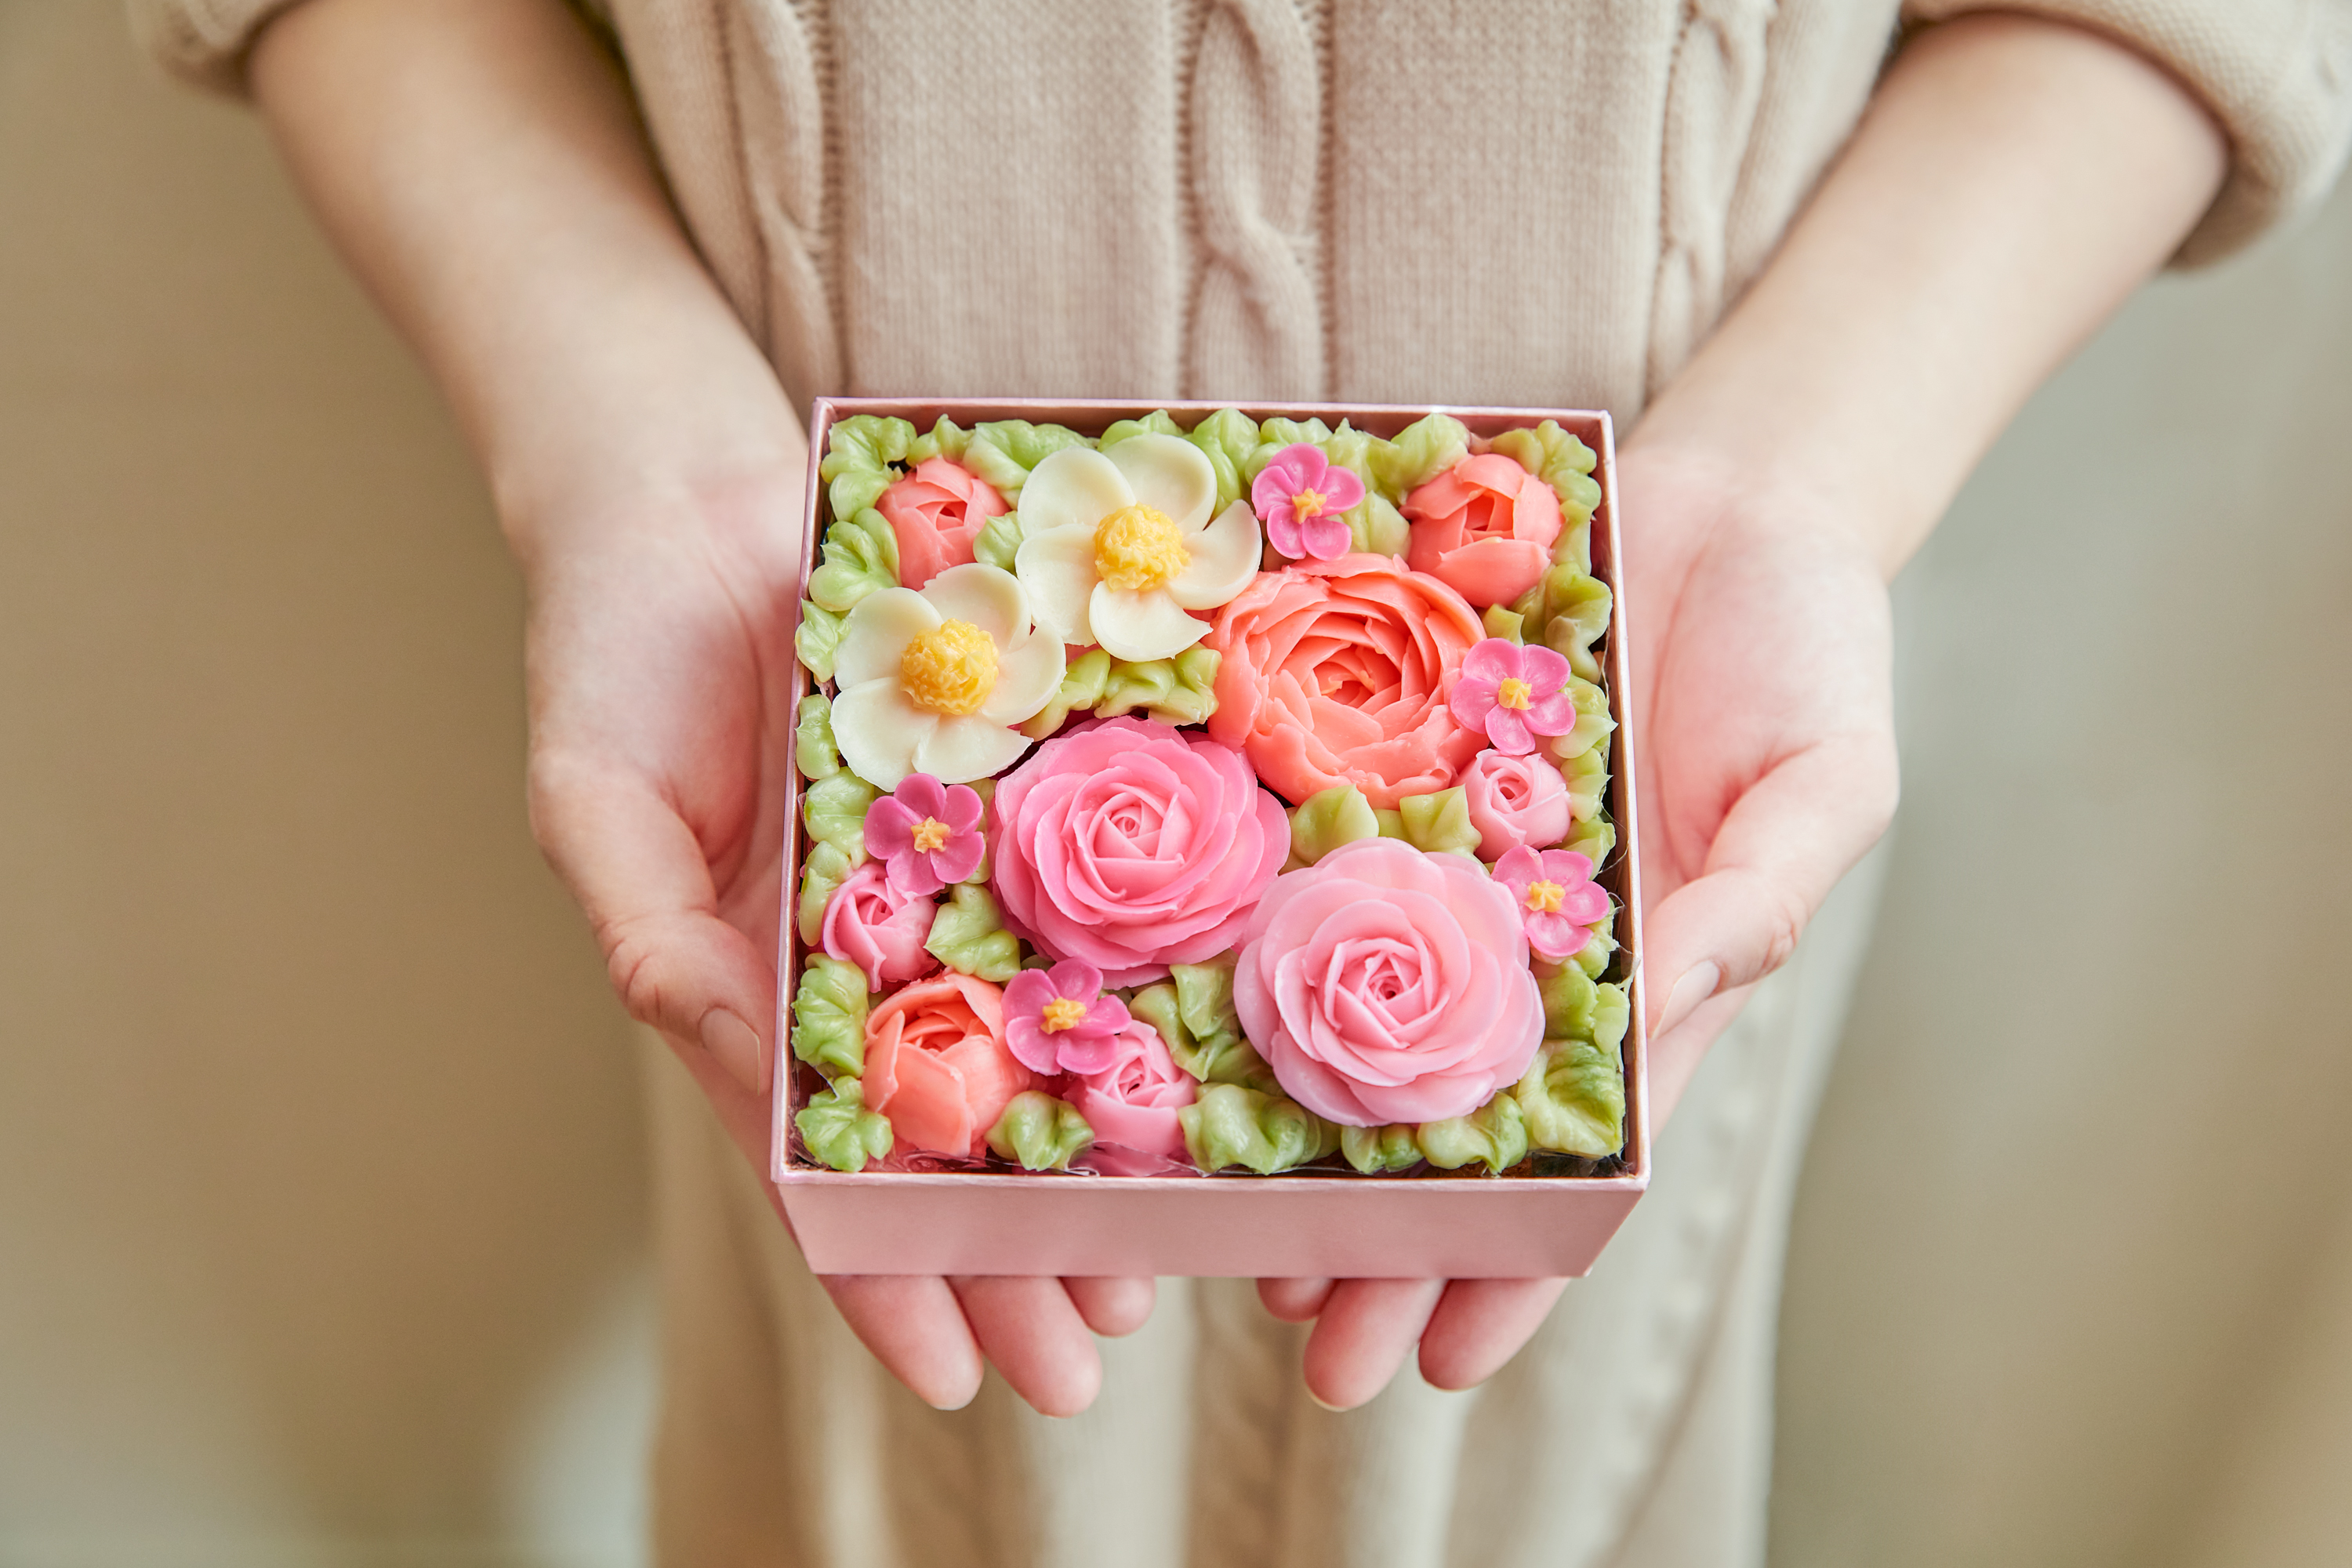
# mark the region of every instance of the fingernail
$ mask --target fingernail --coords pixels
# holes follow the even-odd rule
[[[1656,1033],[1662,1036],[1673,1030],[1715,994],[1720,985],[1721,973],[1719,965],[1713,961],[1704,961],[1686,971],[1677,981],[1670,992],[1659,1018]]]
[[[1344,1414],[1348,1408],[1328,1403],[1318,1394],[1310,1384],[1306,1390],[1311,1401],[1319,1408],[1328,1413],[1337,1414]]]
[[[706,1012],[698,1029],[701,1046],[749,1089],[756,1094],[765,1090],[761,1045],[757,1032],[738,1015],[721,1005]]]

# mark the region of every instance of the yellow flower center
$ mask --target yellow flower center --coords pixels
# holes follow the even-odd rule
[[[926,817],[915,826],[912,831],[912,847],[918,852],[932,852],[942,848],[950,837],[950,829],[945,825],[933,818]]]
[[[1301,522],[1321,516],[1328,505],[1328,498],[1322,493],[1310,489],[1304,489],[1291,497],[1295,518]]]
[[[1565,889],[1560,884],[1548,880],[1536,880],[1529,884],[1526,896],[1526,907],[1532,911],[1542,913],[1559,913],[1564,902]]]
[[[1063,1032],[1078,1026],[1085,1018],[1088,1010],[1085,1005],[1070,998],[1058,996],[1046,1003],[1042,1011],[1042,1028],[1048,1033]]]
[[[1532,705],[1530,686],[1526,680],[1517,678],[1506,678],[1498,683],[1496,700],[1498,707],[1521,710],[1529,710]]]
[[[970,622],[950,618],[934,629],[911,639],[902,654],[899,675],[903,689],[913,704],[945,715],[967,716],[979,711],[992,693],[998,679],[998,653],[994,643],[985,631]]]
[[[1097,527],[1095,544],[1097,575],[1117,591],[1136,593],[1160,588],[1184,569],[1190,559],[1180,527],[1162,511],[1138,503],[1113,512]]]

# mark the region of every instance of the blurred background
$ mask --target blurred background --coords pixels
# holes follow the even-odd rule
[[[108,0],[0,0],[0,1565],[627,1564],[640,1561],[641,1455],[655,1394],[633,1043],[583,931],[531,847],[520,803],[520,595],[479,485],[429,388],[314,235],[248,116],[165,86],[133,52]],[[2352,191],[2299,232],[2215,273],[2160,280],[2032,405],[1900,586],[1906,795],[1880,932],[1803,1183],[1784,1316],[1774,1561],[1805,1568],[1963,1564],[2268,1568],[2341,1561],[2352,1530],[2352,1030],[2336,990],[2352,898]]]

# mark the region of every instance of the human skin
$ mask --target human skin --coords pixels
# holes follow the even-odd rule
[[[755,1168],[766,1169],[786,726],[805,448],[795,413],[675,220],[620,76],[559,0],[308,0],[264,30],[250,79],[278,145],[332,239],[437,378],[482,466],[528,589],[529,793],[534,833],[588,916],[628,1011],[663,1034]],[[2213,195],[2226,163],[2221,134],[2170,77],[2110,40],[2048,22],[1993,14],[1930,28],[1903,48],[1855,135],[1761,277],[1626,439],[1618,462],[1635,627],[1633,707],[1644,736],[1644,872],[1653,1115],[1662,1126],[1706,1048],[1892,815],[1896,792],[1885,588],[2024,396],[2172,251]],[[1150,1280],[834,1277],[824,1283],[854,1331],[917,1394],[944,1408],[970,1400],[989,1361],[1041,1412],[1075,1414],[1100,1386],[1093,1334],[1131,1332],[1150,1310]],[[1268,1280],[1260,1294],[1277,1317],[1313,1320],[1304,1375],[1318,1401],[1344,1408],[1373,1396],[1417,1344],[1423,1375],[1446,1388],[1478,1383],[1515,1354],[1557,1299],[1562,1281]]]

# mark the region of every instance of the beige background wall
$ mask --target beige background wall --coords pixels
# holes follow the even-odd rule
[[[593,952],[530,845],[519,801],[518,595],[478,485],[428,389],[309,230],[248,119],[164,88],[132,57],[106,0],[0,0],[0,1564],[621,1563],[634,1561],[635,1464],[650,1396],[633,1068]],[[2352,1510],[2352,1169],[2340,1158],[2352,1061],[2336,978],[2352,923],[2352,197],[2304,236],[2219,275],[2160,284],[2032,407],[1904,586],[1908,796],[1884,929],[1808,1176],[1791,1268],[1776,1558],[1790,1564],[2300,1564],[2340,1560]]]

